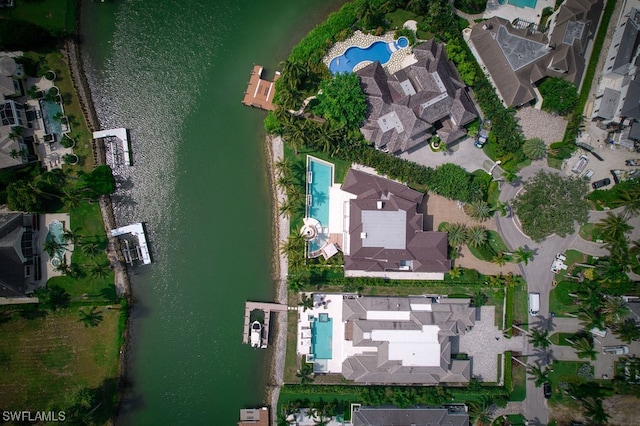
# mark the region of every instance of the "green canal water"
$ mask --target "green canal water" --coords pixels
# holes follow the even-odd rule
[[[138,425],[181,424],[233,425],[237,422],[239,408],[263,403],[267,353],[241,344],[244,300],[272,300],[271,261],[271,205],[264,158],[262,122],[265,113],[240,105],[254,62],[265,66],[268,79],[301,36],[341,5],[344,0],[184,0],[179,2],[167,0],[104,1],[82,2],[83,53],[96,108],[103,128],[129,127],[134,166],[114,168],[118,183],[116,217],[119,225],[141,221],[147,224],[154,264],[135,269],[131,280],[136,303],[133,311],[128,369],[130,381],[117,423]]]

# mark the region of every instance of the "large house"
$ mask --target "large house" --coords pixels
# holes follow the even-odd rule
[[[348,228],[343,235],[344,272],[347,277],[359,276],[378,277],[398,279],[443,279],[445,273],[451,269],[451,261],[448,257],[448,248],[447,233],[424,230],[424,194],[393,181],[361,171],[350,169],[345,179],[341,189],[353,196],[344,207],[348,210],[343,217],[348,217]]]
[[[0,298],[23,298],[27,290],[27,284],[33,283],[39,279],[39,259],[34,251],[37,244],[36,229],[38,220],[36,215],[17,213],[0,213]]]
[[[561,77],[579,86],[586,64],[585,56],[587,44],[594,36],[603,6],[603,0],[566,0],[548,20],[549,28],[544,32],[538,31],[535,25],[521,21],[514,25],[501,17],[493,17],[474,26],[468,35],[473,52],[483,69],[487,72],[505,106],[522,106],[537,99],[535,84],[546,77]]]
[[[389,76],[379,62],[375,62],[357,71],[362,83],[369,106],[367,118],[361,129],[362,134],[379,149],[396,154],[417,149],[429,142],[432,136],[437,135],[446,145],[466,135],[466,131],[463,126],[474,120],[478,114],[455,67],[447,58],[445,46],[431,40],[414,47],[413,51],[417,62],[404,68]]]
[[[356,406],[352,411],[351,421],[353,426],[377,426],[381,425],[390,426],[422,425],[437,426],[469,426],[469,415],[463,410],[457,410],[445,408],[406,408],[384,407],[366,407]]]
[[[313,309],[307,310],[299,309],[297,354],[306,356],[306,362],[312,362],[316,373],[340,373],[347,379],[360,383],[383,384],[418,384],[434,385],[442,383],[468,383],[471,377],[472,362],[468,359],[460,360],[453,358],[459,337],[474,327],[476,316],[476,308],[470,307],[468,299],[452,299],[437,297],[365,297],[349,294],[313,294]]]
[[[640,1],[625,3],[627,6],[621,15],[616,27],[602,72],[603,76],[598,87],[592,113],[592,119],[598,121],[603,128],[622,131],[612,139],[624,147],[634,148],[634,141],[640,141],[640,75],[639,71],[640,57]]]
[[[22,132],[27,126],[27,118],[24,105],[16,99],[24,95],[24,91],[21,81],[25,75],[23,67],[15,62],[13,58],[0,53],[0,169],[21,166],[29,161],[29,153],[28,146],[22,136]]]

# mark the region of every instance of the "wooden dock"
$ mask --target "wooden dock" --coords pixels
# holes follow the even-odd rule
[[[269,330],[270,316],[271,312],[286,312],[288,309],[287,305],[272,303],[253,302],[247,301],[245,305],[244,323],[243,332],[243,344],[249,344],[250,328],[250,313],[254,310],[262,310],[265,316],[265,320],[263,326],[263,332],[262,336],[261,347],[267,347],[269,335]]]
[[[248,85],[247,90],[244,95],[243,104],[246,105],[259,108],[266,110],[275,110],[275,106],[272,101],[275,94],[275,82],[280,76],[280,72],[276,72],[273,82],[268,81],[261,78],[263,67],[259,65],[254,65]]]

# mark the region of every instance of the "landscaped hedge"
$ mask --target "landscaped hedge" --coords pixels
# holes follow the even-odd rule
[[[304,37],[293,49],[290,56],[290,60],[305,63],[308,61],[320,62],[326,54],[328,50],[336,41],[336,36],[356,23],[358,19],[357,10],[358,9],[357,2],[348,2],[339,11],[330,14],[327,20],[317,26]]]

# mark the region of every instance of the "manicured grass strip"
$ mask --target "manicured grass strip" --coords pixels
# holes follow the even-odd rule
[[[504,329],[509,336],[513,333],[511,329],[513,325],[514,307],[514,287],[507,287],[506,292],[506,308]]]
[[[571,333],[555,333],[550,336],[549,340],[555,345],[567,346],[571,346],[571,343],[568,342],[567,339],[570,339],[575,335]]]
[[[512,365],[512,384],[513,388],[509,396],[509,401],[523,401],[526,397],[526,371],[525,367],[518,363],[514,362]]]
[[[5,342],[0,348],[0,406],[8,410],[45,410],[51,407],[65,407],[70,395],[83,388],[97,389],[102,396],[102,405],[97,411],[106,413],[105,421],[114,409],[120,343],[116,337],[120,310],[116,304],[115,309],[97,308],[104,319],[95,327],[85,327],[79,320],[79,308],[70,308],[53,312],[39,311],[45,315],[26,320],[17,312],[6,322],[0,324],[0,341]]]
[[[554,288],[553,288],[549,294],[549,311],[561,317],[569,313],[577,312],[578,308],[575,302],[576,299],[570,296],[569,293],[575,293],[580,287],[581,284],[567,281],[562,281]]]
[[[75,28],[76,0],[40,0],[36,1],[16,0],[13,8],[0,9],[0,17],[9,17],[33,23],[42,27],[50,31],[54,34],[65,32],[69,34],[75,34]]]
[[[504,356],[504,374],[503,381],[505,389],[509,392],[513,391],[512,386],[513,386],[512,379],[512,368],[511,351],[505,351]]]

